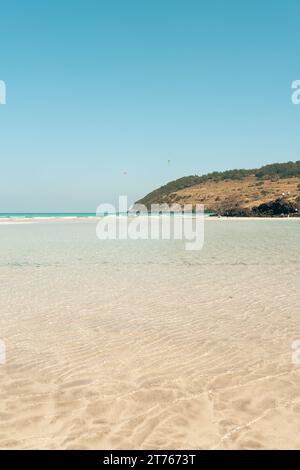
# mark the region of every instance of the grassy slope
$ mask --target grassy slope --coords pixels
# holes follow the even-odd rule
[[[249,170],[235,170],[223,172],[217,172],[207,175],[186,177],[173,181],[162,187],[157,189],[138,201],[140,203],[144,204],[149,208],[151,204],[158,203],[180,203],[178,204],[190,203],[194,205],[198,203],[204,204],[206,210],[210,210],[217,211],[226,208],[230,209],[237,206],[251,208],[276,199],[281,197],[284,192],[286,200],[295,201],[300,195],[300,162],[287,162],[289,163],[268,165],[259,169]]]

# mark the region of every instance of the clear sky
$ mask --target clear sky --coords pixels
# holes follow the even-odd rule
[[[115,202],[119,194],[128,194],[131,202],[170,180],[186,175],[239,167],[255,167],[266,163],[300,159],[300,107],[291,103],[291,82],[300,78],[299,0],[118,0],[16,0],[0,3],[0,79],[7,83],[7,104],[0,107],[0,211],[94,211],[99,203]]]

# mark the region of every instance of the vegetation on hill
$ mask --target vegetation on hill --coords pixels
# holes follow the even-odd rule
[[[263,181],[272,180],[270,181],[295,177],[300,177],[300,161],[295,162],[278,163],[266,165],[258,169],[242,169],[228,170],[220,172],[215,171],[202,176],[194,175],[183,177],[170,182],[163,186],[153,191],[138,201],[137,202],[145,205],[149,208],[151,204],[157,204],[167,202],[168,196],[183,190],[197,185],[201,185],[209,182],[234,181],[242,180],[248,177],[253,177],[258,180],[258,184],[263,184]]]
[[[286,163],[280,163],[272,164],[264,166],[255,172],[255,176],[259,178],[271,178],[278,177],[276,178],[300,177],[300,161],[292,162],[291,161]]]

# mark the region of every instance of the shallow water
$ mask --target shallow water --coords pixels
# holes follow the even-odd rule
[[[6,344],[6,365],[0,365],[0,448],[193,448],[300,448],[299,426],[300,418],[300,365],[292,364],[292,342],[300,337],[300,296],[298,290],[300,267],[300,220],[209,220],[205,222],[205,243],[202,251],[185,251],[183,241],[99,241],[95,236],[96,221],[86,220],[56,220],[14,225],[0,225],[0,337]]]

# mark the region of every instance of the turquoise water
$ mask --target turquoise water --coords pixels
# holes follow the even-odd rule
[[[92,217],[97,215],[95,213],[79,212],[62,212],[64,213],[58,212],[54,212],[48,213],[44,212],[40,213],[16,213],[9,212],[5,213],[0,213],[0,218],[11,218],[18,217],[25,218],[46,217],[44,218],[53,217],[55,218],[60,217]]]
[[[24,213],[20,212],[17,213],[7,212],[5,213],[0,213],[0,218],[61,218],[74,217],[78,218],[91,217],[96,217],[98,214],[91,212],[53,212],[49,213],[45,212],[40,212],[42,213],[36,212],[32,213],[28,212]],[[206,217],[214,214],[212,213],[205,213]],[[159,213],[152,213],[152,215],[159,215]],[[107,215],[106,213],[102,215]],[[174,213],[170,215],[175,215]],[[139,214],[142,215],[144,214]]]

